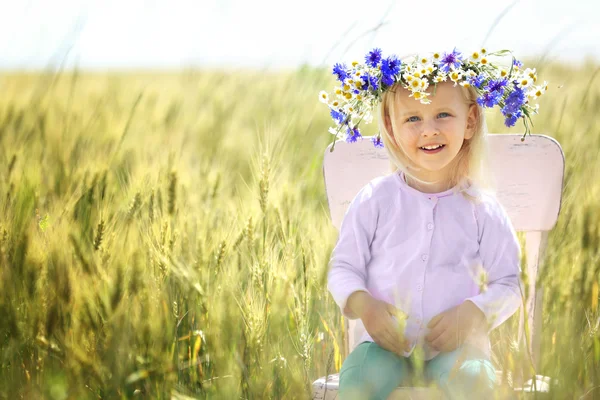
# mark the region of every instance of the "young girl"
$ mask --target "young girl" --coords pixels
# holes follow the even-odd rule
[[[488,333],[509,318],[520,306],[520,245],[508,215],[493,194],[485,190],[485,166],[486,130],[483,108],[499,105],[509,127],[519,118],[536,111],[528,100],[546,87],[535,87],[535,70],[520,70],[521,64],[514,60],[512,68],[502,69],[482,57],[486,49],[467,58],[456,51],[421,59],[416,58],[404,64],[394,56],[382,60],[380,49],[367,54],[365,67],[353,62],[353,70],[337,63],[333,70],[342,83],[336,90],[339,100],[326,99],[337,127],[332,134],[346,128],[346,141],[355,141],[361,137],[353,117],[369,121],[369,106],[379,105],[380,136],[374,139],[375,146],[384,146],[396,169],[394,173],[374,179],[360,190],[347,209],[330,262],[328,288],[345,317],[360,320],[365,332],[343,364],[339,378],[340,399],[385,399],[400,384],[409,384],[417,355],[422,354],[425,379],[437,383],[450,399],[492,399],[496,372],[491,364]],[[525,76],[533,81],[522,84]]]

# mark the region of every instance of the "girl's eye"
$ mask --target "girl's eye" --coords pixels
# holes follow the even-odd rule
[[[419,119],[420,118],[416,116],[412,116],[410,117],[405,121],[408,122],[417,122]]]
[[[443,113],[438,114],[438,117],[444,118],[450,116],[450,114],[446,112],[441,112]]]

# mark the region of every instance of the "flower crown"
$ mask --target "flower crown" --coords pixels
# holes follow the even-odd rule
[[[522,63],[516,59],[508,49],[490,53],[485,48],[466,57],[455,49],[449,53],[434,53],[429,57],[415,57],[408,61],[402,62],[395,54],[383,59],[381,49],[375,48],[365,56],[365,65],[354,61],[349,68],[344,64],[336,63],[333,68],[333,73],[340,82],[340,86],[334,88],[335,97],[324,91],[319,92],[320,101],[328,105],[331,116],[336,126],[328,129],[334,136],[332,151],[339,133],[344,132],[346,142],[355,142],[362,137],[358,125],[363,121],[368,124],[373,120],[371,112],[381,100],[383,93],[397,83],[411,92],[410,96],[424,104],[430,103],[428,87],[449,80],[464,87],[473,87],[478,94],[477,103],[486,108],[500,107],[507,127],[513,127],[518,119],[522,117],[525,127],[525,133],[521,140],[530,132],[531,115],[538,113],[539,104],[531,105],[529,99],[538,99],[548,89],[547,82],[536,86],[537,78],[536,69],[523,69]],[[502,67],[491,62],[490,57],[510,55],[513,59],[509,67]],[[379,133],[371,139],[376,147],[384,147]]]

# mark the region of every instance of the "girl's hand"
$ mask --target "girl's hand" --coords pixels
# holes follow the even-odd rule
[[[486,320],[484,313],[471,301],[466,301],[461,304],[437,315],[432,319],[427,326],[430,330],[429,334],[425,338],[427,342],[433,349],[444,352],[449,352],[455,350],[474,334],[485,332]]]
[[[352,310],[362,321],[368,333],[379,346],[391,352],[401,355],[406,351],[410,351],[410,346],[408,342],[404,337],[404,330],[401,323],[397,322],[405,320],[400,315],[400,311],[390,304],[376,299],[365,292],[356,292],[351,295],[348,301]],[[391,317],[397,317],[396,321]]]

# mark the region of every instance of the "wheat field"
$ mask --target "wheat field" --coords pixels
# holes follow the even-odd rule
[[[87,399],[192,397],[222,399],[310,398],[311,381],[339,369],[342,361],[341,316],[326,289],[327,263],[338,233],[330,224],[322,176],[322,156],[331,139],[329,114],[316,93],[334,86],[334,79],[327,70],[304,67],[288,71],[247,70],[231,71],[186,70],[175,72],[5,72],[0,75],[0,335],[0,399]],[[577,67],[550,63],[538,67],[539,76],[551,82],[532,131],[557,138],[566,156],[565,185],[560,219],[550,236],[538,283],[545,286],[541,374],[559,379],[551,397],[561,399],[600,398],[600,313],[598,306],[600,275],[600,182],[600,87],[599,66],[590,62]],[[521,351],[514,346],[515,317],[492,335],[496,363],[509,372],[528,368]],[[487,114],[489,131],[519,133],[523,127],[505,128],[498,112]],[[377,125],[367,125],[365,134],[375,134]]]

